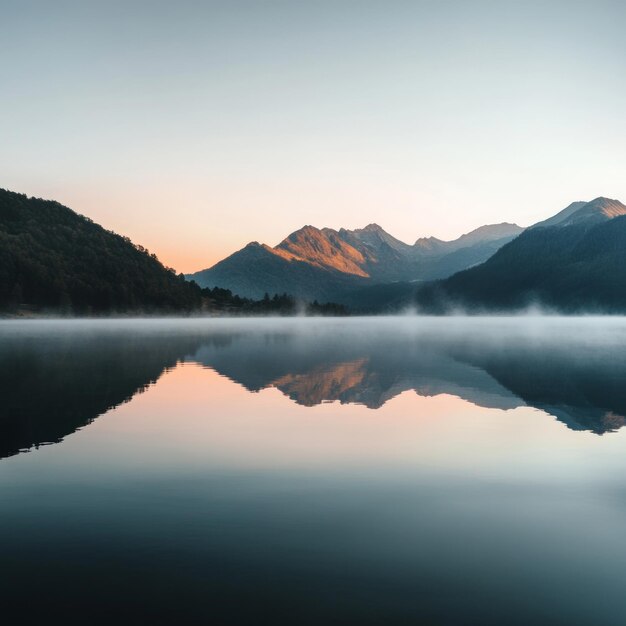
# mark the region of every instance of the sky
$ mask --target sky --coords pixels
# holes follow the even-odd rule
[[[274,245],[302,225],[355,228],[374,222],[409,244],[422,235],[450,239],[483,224],[507,221],[526,225],[552,215],[574,200],[590,200],[601,195],[626,200],[626,85],[626,2],[414,0],[171,1],[151,0],[63,1],[0,0],[0,187],[58,201],[155,252],[164,263],[186,273],[205,268],[253,240]]]

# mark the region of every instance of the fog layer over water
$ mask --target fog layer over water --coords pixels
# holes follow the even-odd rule
[[[626,462],[626,320],[619,318],[407,318],[0,322],[0,456],[0,548],[8,577],[0,594],[4,607],[27,624],[52,616],[68,623],[134,623],[412,623],[512,623],[621,624],[626,618],[620,579],[626,557],[624,479]]]

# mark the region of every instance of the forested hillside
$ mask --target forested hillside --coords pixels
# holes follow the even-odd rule
[[[181,311],[199,309],[202,304],[201,290],[170,269],[163,266],[155,256],[126,238],[105,229],[57,202],[29,197],[0,189],[0,308],[7,310],[29,307],[39,310],[53,309],[76,313],[93,313],[135,311]]]

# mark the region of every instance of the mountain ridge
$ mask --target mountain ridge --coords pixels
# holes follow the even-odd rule
[[[574,203],[553,217],[529,228],[517,238],[501,248],[488,260],[477,266],[455,274],[449,278],[426,285],[417,290],[416,303],[425,311],[439,313],[457,309],[469,312],[512,311],[537,306],[568,313],[599,312],[626,312],[626,206],[617,200],[599,197],[581,205]]]
[[[354,230],[323,228],[306,225],[290,234],[274,247],[262,244],[257,248],[249,244],[209,268],[186,276],[204,287],[221,286],[248,297],[262,297],[264,292],[285,291],[299,297],[340,300],[348,291],[372,284],[431,279],[450,275],[456,271],[485,260],[499,247],[524,231],[522,227],[507,222],[479,227],[452,241],[428,239],[433,245],[423,245],[424,239],[418,239],[413,245],[400,241],[374,222]]]

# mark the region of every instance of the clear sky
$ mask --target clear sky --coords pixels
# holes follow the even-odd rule
[[[572,201],[604,195],[626,201],[626,1],[377,1],[307,0],[277,1],[43,0],[0,0],[0,187],[57,200],[149,248],[167,264],[186,272],[204,268],[253,239],[273,245],[303,224],[355,228],[374,221],[405,242],[427,235],[452,238],[484,223],[514,221],[524,225],[553,214]]]

